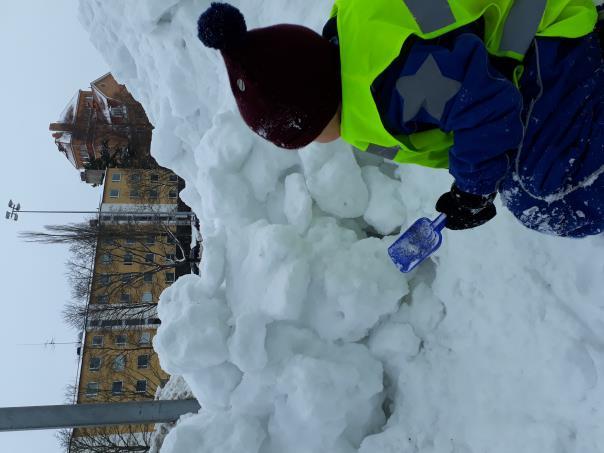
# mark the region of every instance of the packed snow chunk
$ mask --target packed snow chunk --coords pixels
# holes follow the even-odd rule
[[[337,345],[319,339],[312,331],[297,328],[276,322],[268,328],[267,349],[269,357],[269,365],[279,367],[273,395],[275,410],[269,424],[269,431],[272,441],[279,445],[289,445],[297,451],[316,452],[333,451],[339,440],[358,446],[366,434],[383,423],[384,419],[381,409],[382,395],[382,365],[370,356],[366,347],[358,344],[347,344]]]
[[[352,218],[361,217],[366,210],[369,202],[369,193],[366,185],[362,177],[360,168],[356,162],[351,150],[336,144],[318,146],[314,144],[300,151],[305,176],[308,188],[314,199],[323,211],[341,218]]]
[[[369,190],[369,205],[363,216],[364,220],[370,225],[374,227],[376,231],[383,235],[387,235],[399,230],[401,226],[405,224],[406,216],[406,209],[403,203],[399,192],[401,188],[400,183],[387,177],[377,167],[367,166],[362,169],[362,176]]]
[[[275,146],[260,139],[256,139],[256,144],[252,153],[246,162],[242,171],[242,175],[249,181],[256,199],[261,202],[265,202],[269,194],[274,191],[281,178],[286,174],[286,171],[293,167],[300,167],[300,159],[297,154],[280,149]]]
[[[215,294],[219,289],[224,279],[225,263],[225,243],[224,234],[217,234],[212,236],[206,235],[203,237],[202,248],[202,258],[200,264],[201,283],[206,294],[211,295]]]
[[[274,412],[274,405],[277,395],[275,387],[277,376],[279,370],[277,366],[271,366],[258,371],[251,371],[243,374],[241,381],[231,394],[230,403],[233,411],[243,414],[253,415],[261,417],[267,417]]]
[[[242,178],[240,174],[225,173],[217,169],[210,169],[204,176],[204,193],[202,205],[203,207],[202,215],[212,218],[220,218],[224,222],[236,226],[243,226],[248,225],[264,217],[265,210],[263,206],[255,199],[248,181]]]
[[[299,173],[294,173],[287,176],[285,180],[285,193],[283,209],[289,223],[295,226],[300,233],[305,232],[308,228],[312,219],[312,199],[308,190],[304,177]]]
[[[412,359],[419,353],[421,341],[416,335],[412,326],[408,324],[403,324],[391,322],[387,322],[379,327],[369,340],[369,347],[372,353],[386,363],[390,362],[402,365],[408,360]]]
[[[204,408],[210,410],[224,410],[230,407],[231,395],[235,388],[240,384],[242,377],[241,371],[231,363],[227,362],[219,365],[207,368],[201,369],[193,373],[185,373],[183,376],[197,399]]]
[[[256,141],[237,113],[231,111],[227,111],[217,115],[214,119],[213,126],[204,136],[194,153],[197,164],[202,170],[206,171],[212,168],[220,169],[220,171],[225,172],[236,173],[240,171],[251,153]]]
[[[313,268],[313,283],[315,287],[322,288],[322,297],[314,297],[310,304],[309,315],[312,325],[324,339],[335,340],[356,341],[362,339],[381,317],[397,311],[400,301],[409,292],[406,277],[397,270],[388,257],[386,243],[375,238],[369,238],[355,243],[348,248],[343,248],[323,257],[323,263],[317,263]]]
[[[229,345],[232,361],[243,371],[250,371],[259,370],[265,367],[267,362],[267,356],[265,347],[266,329],[267,319],[265,315],[254,313],[250,314],[244,314],[237,319],[235,329],[233,334],[229,341]]]
[[[161,453],[258,453],[265,438],[266,433],[259,421],[254,418],[226,413],[213,413],[202,410],[199,414],[184,419],[167,435]]]
[[[306,243],[298,234],[294,227],[287,225],[270,225],[263,220],[241,230],[234,230],[229,233],[227,244],[228,255],[227,278],[227,297],[234,314],[240,316],[246,313],[259,312],[275,320],[297,319],[302,308],[302,304],[306,297],[310,278],[310,268]]]
[[[197,276],[191,275],[182,277],[162,293],[158,307],[158,313],[162,322],[153,341],[154,347],[158,354],[163,369],[172,374],[183,374],[223,363],[228,357],[227,339],[230,334],[230,328],[226,322],[231,315],[225,302],[224,297],[218,294],[213,297],[206,296],[202,290],[203,286]]]
[[[313,247],[310,251],[313,255],[313,258],[319,261],[314,263],[314,266],[318,266],[322,258],[330,255],[339,251],[349,249],[358,239],[358,234],[351,230],[342,226],[337,220],[332,217],[321,217],[317,216],[312,219],[311,225],[306,234],[307,243]]]
[[[411,290],[410,296],[410,300],[402,305],[398,313],[391,320],[412,325],[414,333],[423,339],[429,336],[437,327],[440,322],[444,319],[446,312],[444,304],[434,293],[433,289],[428,286],[425,282],[421,282]]]

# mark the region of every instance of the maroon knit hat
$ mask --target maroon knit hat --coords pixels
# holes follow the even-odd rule
[[[200,17],[198,23],[198,37],[207,46],[221,50],[227,69],[232,90],[242,117],[254,132],[282,148],[293,149],[304,147],[316,139],[336,113],[341,101],[341,91],[339,61],[335,47],[311,29],[298,25],[282,24],[248,31],[242,14],[233,6],[223,3],[214,3]]]

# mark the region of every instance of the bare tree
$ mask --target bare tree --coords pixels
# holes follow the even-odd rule
[[[74,300],[86,302],[90,286],[105,287],[108,294],[116,293],[125,287],[133,288],[142,282],[152,279],[151,275],[174,270],[180,266],[182,270],[190,267],[190,263],[200,258],[190,258],[191,228],[184,232],[168,221],[164,221],[160,215],[152,214],[142,222],[135,217],[126,222],[117,224],[109,224],[92,220],[88,222],[63,225],[50,225],[45,227],[45,231],[29,231],[21,233],[21,237],[27,241],[51,244],[70,244],[70,258],[67,263],[67,276],[70,281]],[[131,272],[117,271],[115,266],[110,265],[120,262],[132,268]],[[107,272],[103,272],[103,266],[107,266]]]
[[[131,170],[128,174],[127,183],[130,193],[130,197],[141,200],[143,203],[147,203],[151,206],[161,198],[178,199],[178,194],[184,187],[184,181],[173,172],[165,168],[158,166],[156,170],[152,172]]]
[[[150,448],[151,436],[150,425],[130,425],[124,426],[92,429],[60,430],[57,434],[57,438],[61,447],[67,453],[112,453],[135,452],[148,452]]]

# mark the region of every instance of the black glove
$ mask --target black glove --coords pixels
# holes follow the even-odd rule
[[[495,217],[496,213],[496,209],[493,203],[496,193],[484,196],[467,193],[462,191],[454,183],[450,192],[443,194],[436,203],[436,210],[447,215],[446,227],[452,230],[460,230],[474,228],[483,224]]]

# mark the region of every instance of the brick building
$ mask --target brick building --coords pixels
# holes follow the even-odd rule
[[[125,86],[118,83],[109,72],[91,83],[89,90],[79,90],[65,108],[56,122],[50,124],[49,128],[58,149],[76,169],[82,170],[82,180],[95,185],[101,184],[102,173],[98,171],[111,167],[151,168],[157,165],[150,154],[151,141],[153,128],[142,106],[129,92]]]
[[[163,386],[169,376],[160,367],[152,342],[159,323],[156,307],[161,292],[183,275],[191,272],[191,242],[196,240],[195,219],[189,208],[180,201],[178,195],[184,184],[173,172],[162,168],[150,169],[109,168],[104,179],[103,196],[99,216],[93,223],[98,229],[98,233],[88,300],[85,315],[85,330],[81,352],[81,363],[76,392],[76,403],[108,403],[153,399],[158,387]],[[146,448],[154,425],[137,425],[90,429],[74,429],[71,435],[69,453],[81,453],[89,451],[111,451],[119,444],[129,444],[130,448]]]

